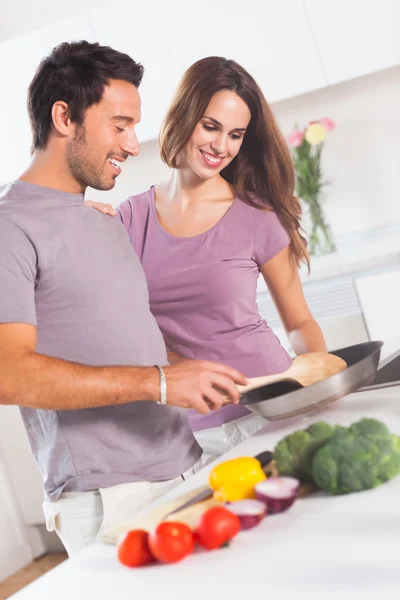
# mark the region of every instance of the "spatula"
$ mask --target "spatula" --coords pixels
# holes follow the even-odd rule
[[[238,386],[241,396],[254,389],[270,384],[287,380],[292,380],[304,387],[311,385],[320,381],[345,369],[347,365],[343,359],[335,355],[324,352],[313,352],[303,354],[296,357],[289,368],[285,371],[277,374],[259,377],[249,378],[249,383],[245,386]]]

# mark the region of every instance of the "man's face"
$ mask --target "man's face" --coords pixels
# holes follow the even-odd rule
[[[141,102],[137,87],[127,82],[119,80],[113,80],[105,88],[101,101],[86,110],[83,125],[76,128],[74,137],[67,140],[67,163],[70,171],[75,180],[79,182],[84,190],[87,186],[100,190],[108,190],[114,187],[116,178],[120,174],[122,163],[129,156],[135,156],[139,154],[139,147],[134,128],[140,119]]]

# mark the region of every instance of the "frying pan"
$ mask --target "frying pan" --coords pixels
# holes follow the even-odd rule
[[[383,341],[371,341],[347,347],[331,352],[345,360],[348,365],[346,369],[310,386],[302,387],[299,383],[289,380],[285,380],[280,382],[259,387],[246,393],[241,397],[240,404],[245,406],[251,411],[262,416],[268,420],[273,421],[293,417],[324,406],[368,384],[373,380],[378,367]]]

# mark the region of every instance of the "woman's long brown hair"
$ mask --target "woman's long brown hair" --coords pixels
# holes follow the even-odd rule
[[[288,147],[271,110],[259,86],[249,73],[235,61],[219,57],[207,57],[196,62],[185,72],[163,124],[159,139],[162,159],[170,168],[177,168],[178,156],[188,141],[215,93],[227,89],[237,94],[247,105],[251,113],[251,118],[239,153],[229,165],[221,171],[221,176],[233,186],[236,194],[241,200],[258,209],[274,209],[290,237],[290,246],[297,265],[302,261],[309,265],[309,257],[305,238],[301,234],[300,220],[302,211],[299,201],[294,195],[295,179],[293,165]]]

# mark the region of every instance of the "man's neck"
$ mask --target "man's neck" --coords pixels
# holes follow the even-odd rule
[[[62,161],[58,159],[56,155],[47,150],[41,150],[34,153],[31,164],[28,168],[19,178],[20,180],[56,190],[76,194],[80,194],[84,193],[85,189],[81,184],[72,177],[66,166]]]

